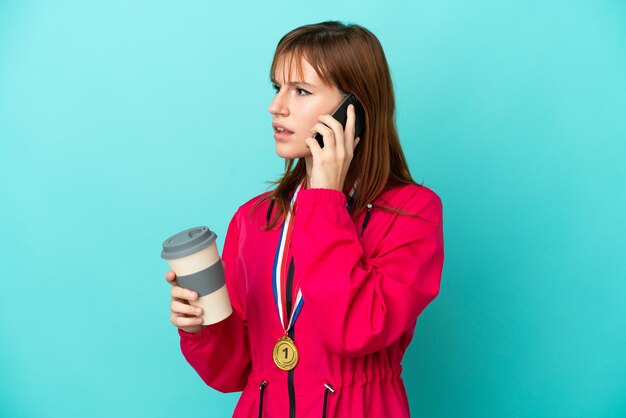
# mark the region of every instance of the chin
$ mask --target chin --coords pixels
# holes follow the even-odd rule
[[[305,150],[298,149],[298,148],[293,146],[293,144],[285,143],[276,143],[276,147],[275,150],[277,155],[282,158],[289,159],[294,159],[303,158],[311,154],[309,150],[305,146]]]

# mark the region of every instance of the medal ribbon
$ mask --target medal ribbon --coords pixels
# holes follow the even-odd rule
[[[292,295],[296,293],[294,306],[291,317],[287,319],[286,291],[289,263],[287,259],[287,254],[291,241],[293,230],[297,195],[302,188],[306,189],[305,178],[297,187],[290,197],[291,212],[287,213],[286,217],[283,223],[275,256],[272,274],[272,286],[274,299],[282,326],[286,332],[290,329],[300,313],[303,303],[302,295],[299,284],[294,282]],[[350,208],[358,181],[353,186],[349,194],[349,202],[346,207]]]

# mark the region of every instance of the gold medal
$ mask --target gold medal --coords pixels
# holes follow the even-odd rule
[[[283,335],[278,341],[275,345],[273,351],[273,356],[275,364],[282,370],[288,371],[293,369],[296,365],[298,361],[298,353],[297,349],[293,340],[286,335]]]

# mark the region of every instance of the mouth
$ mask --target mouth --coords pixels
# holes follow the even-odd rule
[[[294,134],[294,132],[287,129],[281,125],[276,123],[273,126],[274,134],[274,138],[277,140],[283,140]]]
[[[280,130],[274,129],[274,138],[277,140],[284,140],[293,135],[293,132],[286,130]]]
[[[273,126],[274,132],[282,134],[282,133],[293,134],[294,132],[287,129],[281,126]]]

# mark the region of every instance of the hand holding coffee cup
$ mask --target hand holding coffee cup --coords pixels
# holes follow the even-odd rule
[[[188,333],[193,334],[200,332],[203,328],[203,319],[202,315],[203,309],[200,307],[192,306],[189,302],[197,300],[198,294],[190,290],[180,287],[176,281],[176,275],[174,271],[170,270],[165,275],[166,280],[173,286],[171,292],[172,301],[171,306],[171,312],[172,314],[170,319],[173,324],[180,329]]]
[[[172,303],[173,321],[176,326],[190,326],[189,317],[179,317],[182,315],[196,315],[194,308],[200,308],[203,320],[201,325],[208,325],[219,322],[228,317],[232,312],[221,261],[215,240],[217,235],[204,226],[188,229],[172,236],[163,242],[162,258],[166,259],[174,274],[177,285],[172,290]],[[186,304],[188,302],[190,306],[180,306]]]

